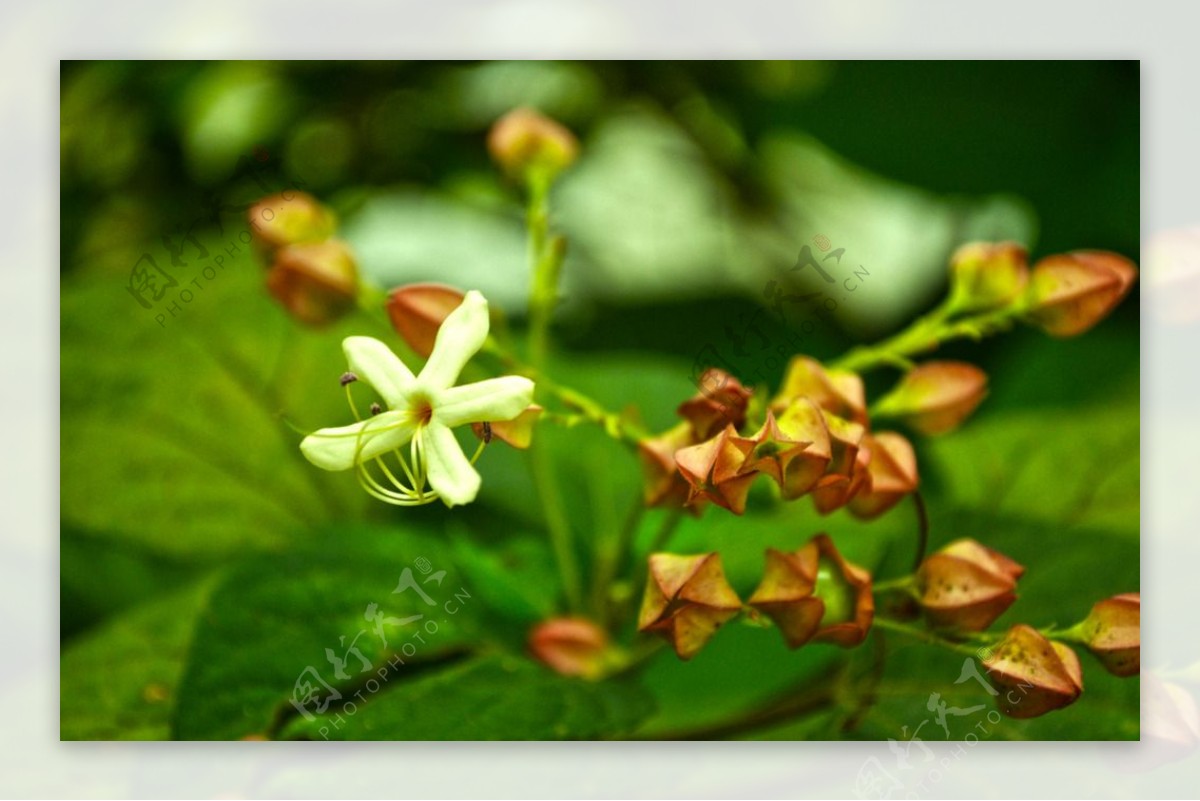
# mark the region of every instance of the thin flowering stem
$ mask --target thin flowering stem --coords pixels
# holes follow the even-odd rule
[[[528,183],[529,195],[527,216],[529,257],[532,271],[530,305],[530,369],[536,375],[543,373],[547,356],[550,321],[557,293],[557,277],[562,255],[548,247],[548,200],[549,182],[535,175]],[[583,594],[581,573],[574,550],[572,533],[554,467],[549,458],[544,442],[538,441],[530,449],[530,463],[533,480],[542,503],[552,547],[569,609],[577,613],[583,608]]]
[[[888,618],[877,616],[872,624],[882,630],[896,632],[925,643],[945,648],[954,652],[969,656],[976,656],[977,650],[964,643],[946,639],[931,631]]]

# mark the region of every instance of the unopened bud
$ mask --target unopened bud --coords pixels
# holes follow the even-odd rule
[[[1088,616],[1078,628],[1081,639],[1089,650],[1111,674],[1123,677],[1138,675],[1140,671],[1140,593],[1124,593],[1096,603]]]
[[[528,641],[530,651],[536,659],[561,675],[595,679],[600,678],[610,664],[613,654],[606,631],[588,619],[564,617],[547,620],[538,624],[531,630]]]
[[[511,177],[523,180],[535,173],[551,178],[574,162],[578,154],[578,142],[575,136],[559,123],[531,109],[518,107],[495,122],[488,135],[487,146],[494,161]]]
[[[689,660],[709,641],[719,627],[738,614],[741,608],[740,600],[726,580],[719,554],[713,553],[687,556],[659,553],[650,556],[648,561],[649,573],[638,622],[638,631],[658,633],[670,642],[680,659]]]
[[[1071,253],[1046,257],[1036,264],[1024,298],[1025,318],[1053,336],[1068,337],[1083,333],[1108,315],[1129,290],[1138,272],[1132,261],[1114,253],[1101,251],[1078,251]]]
[[[897,504],[902,498],[916,490],[919,482],[915,453],[910,442],[902,435],[892,432],[879,432],[865,435],[863,447],[870,456],[867,468],[870,478],[868,486],[856,494],[850,501],[848,507],[852,514],[863,519],[872,519],[881,515]]]
[[[1013,718],[1032,718],[1069,705],[1079,697],[1083,690],[1081,669],[1078,657],[1069,647],[1057,642],[1052,642],[1032,627],[1021,624],[1011,628],[983,662],[989,677],[997,686],[999,693],[996,697],[997,706],[1002,713]]]
[[[462,303],[465,294],[456,288],[436,283],[420,283],[403,286],[391,291],[387,303],[387,309],[392,325],[414,352],[426,358],[432,353],[438,331],[445,318]]]
[[[932,626],[967,631],[984,631],[1016,600],[1016,581],[1024,572],[1024,567],[1009,558],[970,539],[960,539],[924,559],[917,571],[918,601]]]
[[[878,417],[900,418],[920,433],[931,435],[946,433],[958,427],[976,408],[987,394],[987,375],[977,367],[963,362],[937,361],[919,365],[908,372],[891,392],[879,401],[874,413]]]
[[[950,265],[951,281],[950,306],[957,311],[982,311],[1003,307],[1017,298],[1025,288],[1029,278],[1026,248],[1014,242],[997,243],[970,243],[962,246],[952,256]]]
[[[358,289],[358,276],[354,258],[348,246],[339,240],[327,240],[317,243],[290,245],[278,251],[267,277],[267,289],[291,314],[303,323],[316,326],[327,324],[354,308]]]
[[[336,215],[307,193],[294,191],[281,193],[263,198],[250,207],[248,214],[254,236],[259,245],[268,251],[294,244],[323,241],[331,237],[336,230]]]

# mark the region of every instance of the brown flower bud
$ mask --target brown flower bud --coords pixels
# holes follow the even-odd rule
[[[810,642],[826,642],[845,647],[855,647],[865,639],[874,618],[874,605],[869,571],[845,561],[827,535],[820,533],[794,553],[783,553],[773,549],[767,549],[764,576],[748,603],[774,621],[792,649]]]
[[[461,304],[465,295],[462,291],[450,286],[436,283],[418,283],[398,287],[390,292],[386,307],[392,325],[413,351],[426,359],[432,352],[438,330],[447,316]]]
[[[916,490],[919,482],[915,453],[910,442],[901,435],[893,432],[879,432],[864,435],[863,449],[867,451],[870,457],[867,467],[870,477],[869,488],[859,492],[849,503],[850,512],[861,519],[872,519],[881,515],[893,507],[906,495]]]
[[[981,311],[1002,307],[1017,298],[1025,288],[1029,279],[1026,248],[1013,242],[997,243],[970,243],[962,246],[953,254],[950,265],[951,281],[950,305],[957,311]]]
[[[796,356],[790,362],[780,390],[772,401],[772,408],[785,408],[797,397],[808,397],[824,410],[839,417],[861,424],[867,423],[864,387],[861,379],[855,372],[828,370],[816,360],[806,356]]]
[[[529,649],[533,657],[561,675],[597,679],[603,675],[612,662],[613,654],[607,633],[595,623],[584,618],[562,617],[539,622],[530,632],[528,642]]]
[[[781,495],[785,500],[793,500],[809,493],[825,473],[833,457],[833,446],[825,413],[808,397],[797,397],[776,417],[776,427],[786,442],[810,442],[802,451],[793,453],[782,467]]]
[[[1131,261],[1117,254],[1103,251],[1077,251],[1071,253],[1046,257],[1035,265],[1024,299],[1026,309],[1025,318],[1053,336],[1068,337],[1084,333],[1110,313],[1129,290],[1138,272]]]
[[[506,421],[489,421],[472,423],[472,430],[479,439],[484,440],[497,439],[517,449],[526,449],[531,445],[534,425],[544,410],[539,404],[531,404],[514,419]]]
[[[924,559],[917,571],[918,601],[932,625],[966,631],[981,631],[989,627],[1016,599],[1015,589],[1017,580],[1024,572],[1024,567],[1009,558],[970,539],[959,539]]]
[[[998,709],[1007,716],[1020,719],[1037,717],[1048,712],[1067,706],[1075,701],[1083,691],[1081,667],[1079,659],[1071,649],[1060,643],[1048,640],[1034,628],[1021,624],[1011,628],[983,662],[988,675],[1000,691],[996,698]]]
[[[330,239],[322,242],[290,245],[278,251],[267,277],[267,289],[292,315],[305,324],[316,326],[328,324],[354,308],[358,289],[357,267],[349,247],[343,241]]]
[[[896,387],[878,402],[875,414],[880,417],[900,418],[920,433],[931,435],[946,433],[958,427],[975,409],[987,394],[987,375],[979,368],[963,362],[935,361],[920,365],[907,372]]]
[[[715,553],[687,556],[659,553],[650,556],[648,561],[649,573],[639,617],[638,631],[658,633],[670,642],[681,659],[691,659],[711,638],[717,629],[740,611],[741,601],[726,580],[719,554]]]
[[[518,107],[495,122],[488,135],[487,146],[492,158],[510,177],[525,180],[533,173],[540,173],[551,178],[576,160],[579,147],[576,137],[559,123],[531,109]]]
[[[742,385],[737,378],[718,368],[708,368],[698,382],[699,392],[678,407],[677,413],[692,424],[696,440],[706,440],[729,425],[739,430],[745,421],[746,408],[753,392]]]
[[[675,453],[683,447],[695,444],[694,433],[689,423],[681,422],[673,428],[654,437],[641,440],[637,445],[643,476],[643,495],[646,505],[652,507],[661,506],[680,507],[687,503],[690,492],[689,484],[679,471],[675,459]]]
[[[249,208],[248,217],[258,246],[269,253],[279,248],[294,244],[323,241],[331,237],[336,229],[336,215],[306,192],[291,191],[264,197]]]
[[[675,453],[675,461],[680,472],[689,485],[688,505],[703,500],[711,501],[739,515],[744,513],[749,488],[757,476],[755,472],[743,473],[742,468],[745,463],[747,452],[743,439],[739,438],[731,425],[705,442],[682,448]]]
[[[810,491],[815,507],[820,514],[828,514],[844,506],[861,492],[870,491],[871,477],[869,470],[870,451],[862,447],[867,432],[864,426],[848,421],[826,412],[824,418],[830,435],[831,459],[824,473]]]
[[[1087,617],[1078,627],[1079,636],[1085,645],[1110,673],[1123,678],[1140,674],[1140,593],[1124,593],[1096,603]]]

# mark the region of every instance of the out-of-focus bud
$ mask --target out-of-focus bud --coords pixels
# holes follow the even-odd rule
[[[741,601],[726,580],[719,554],[713,553],[687,556],[660,553],[649,556],[649,573],[638,622],[638,631],[658,633],[670,642],[681,659],[690,659],[711,639],[717,629],[740,611]]]
[[[330,323],[355,307],[358,287],[357,267],[349,247],[339,240],[327,240],[322,242],[291,245],[278,250],[267,278],[268,290],[292,315],[305,324],[319,326]]]
[[[780,390],[772,401],[772,408],[783,408],[799,397],[808,397],[824,410],[839,417],[861,424],[867,423],[864,387],[861,379],[855,372],[828,370],[816,360],[806,356],[796,356],[790,362]]]
[[[249,208],[248,217],[256,241],[261,248],[269,252],[293,244],[323,241],[333,236],[337,223],[335,214],[306,192],[292,191],[265,197]]]
[[[866,434],[865,426],[848,421],[826,412],[824,417],[830,437],[831,449],[831,459],[824,473],[810,491],[815,507],[820,514],[828,514],[844,506],[861,492],[870,492],[871,476],[869,471],[870,451],[862,447]]]
[[[600,678],[613,663],[614,654],[606,632],[594,622],[583,618],[563,617],[540,622],[530,632],[528,642],[529,650],[536,659],[561,675],[580,677],[594,680]]]
[[[863,449],[869,453],[868,471],[870,475],[869,489],[859,492],[849,503],[849,509],[856,516],[863,519],[873,519],[889,510],[908,494],[916,490],[919,480],[915,453],[910,442],[901,435],[891,431],[864,435]]]
[[[739,430],[745,421],[746,408],[753,392],[742,385],[737,378],[718,368],[708,368],[698,382],[699,392],[678,407],[677,413],[692,424],[696,440],[706,440],[729,425]]]
[[[1096,603],[1086,619],[1075,628],[1080,640],[1111,674],[1122,677],[1140,674],[1140,593],[1124,593]]]
[[[773,549],[766,550],[766,565],[763,578],[748,603],[774,621],[792,649],[810,642],[826,642],[845,647],[854,647],[864,640],[873,621],[874,609],[870,574],[864,569],[845,561],[827,535],[819,534],[795,552],[786,554]]]
[[[472,430],[479,439],[491,442],[494,437],[517,449],[526,449],[531,445],[534,425],[544,410],[539,404],[532,404],[515,418],[507,421],[479,422],[472,424]]]
[[[920,365],[909,371],[891,392],[879,401],[875,413],[879,417],[900,418],[920,433],[931,435],[946,433],[958,427],[976,408],[987,394],[987,376],[982,370],[968,363],[948,361],[935,361]]]
[[[578,154],[579,147],[576,137],[562,125],[532,109],[518,108],[506,114],[494,123],[488,135],[487,146],[494,161],[512,178],[524,180],[536,172],[550,179],[574,162]]]
[[[739,515],[744,513],[749,488],[757,476],[755,472],[744,473],[742,469],[746,460],[747,450],[742,439],[738,437],[731,425],[705,442],[679,449],[675,454],[675,460],[680,472],[689,485],[688,505],[703,500],[713,502]]]
[[[437,283],[418,283],[398,287],[390,292],[387,303],[387,312],[394,328],[414,352],[426,359],[432,352],[438,331],[445,318],[461,304],[465,295],[462,291],[450,286]]]
[[[1103,251],[1077,251],[1067,254],[1048,256],[1035,264],[1023,301],[1026,309],[1024,318],[1053,336],[1068,337],[1084,333],[1110,313],[1130,289],[1137,274],[1136,265],[1121,255]]]
[[[997,686],[999,693],[996,697],[998,709],[1007,716],[1020,719],[1032,718],[1069,705],[1079,697],[1083,690],[1081,666],[1078,658],[1070,648],[1058,642],[1052,642],[1032,627],[1021,624],[1011,628],[983,662],[989,677]]]
[[[981,631],[989,627],[1016,599],[1016,583],[1025,568],[1009,558],[970,539],[959,539],[926,558],[917,569],[918,601],[933,626],[968,631]]]
[[[951,257],[950,270],[951,277],[950,306],[956,311],[981,311],[1002,307],[1016,299],[1026,287],[1029,277],[1026,249],[1022,245],[1012,242],[996,243],[969,243],[959,248]]]
[[[745,474],[754,473],[762,473],[771,477],[781,489],[785,489],[785,480],[792,466],[792,461],[803,454],[813,442],[810,440],[798,439],[780,428],[773,411],[768,410],[765,422],[756,433],[748,437],[730,434],[730,439],[736,449],[745,455],[740,471]]]
[[[672,428],[654,437],[641,440],[638,444],[638,451],[643,473],[643,495],[646,505],[652,507],[661,506],[680,507],[687,503],[690,492],[689,484],[679,471],[675,459],[675,452],[695,443],[691,425],[684,421]]]

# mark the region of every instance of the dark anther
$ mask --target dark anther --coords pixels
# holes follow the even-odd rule
[[[490,443],[492,436],[492,429],[489,422],[482,422],[482,440],[485,445]]]
[[[378,402],[373,402],[370,407],[370,413],[373,415],[378,415],[382,410],[382,408]]]
[[[358,380],[358,377],[355,373],[347,371],[340,378],[340,383],[343,387]]]

